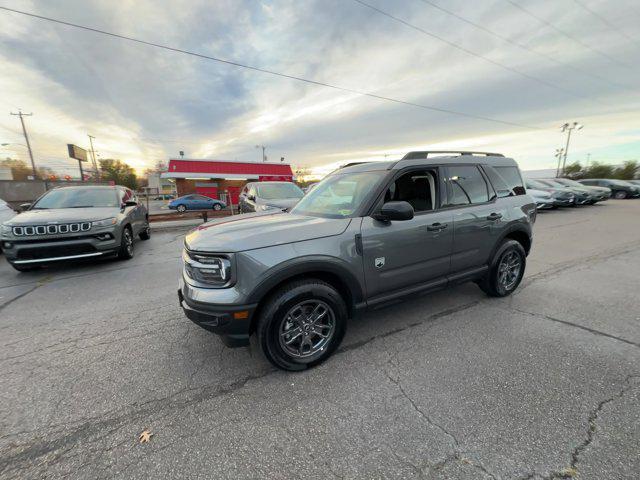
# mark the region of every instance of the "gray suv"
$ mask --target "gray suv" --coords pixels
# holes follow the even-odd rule
[[[334,171],[309,193],[289,212],[273,211],[215,220],[199,227],[186,237],[183,252],[183,267],[178,294],[179,301],[187,317],[204,328],[220,335],[227,346],[245,346],[254,332],[268,361],[285,370],[302,370],[322,362],[336,350],[346,332],[347,320],[366,308],[388,304],[401,298],[473,280],[489,295],[501,297],[511,294],[521,281],[532,242],[532,226],[536,217],[536,204],[526,192],[516,161],[501,155],[464,152],[458,155],[432,157],[430,152],[410,152],[402,160],[359,164]]]
[[[27,271],[49,263],[105,256],[114,254],[123,259],[131,259],[134,254],[134,236],[138,236],[143,240],[150,239],[150,233],[147,209],[138,200],[134,192],[128,188],[120,186],[74,186],[57,188],[46,192],[32,204],[24,204],[22,213],[2,225],[0,235],[3,250],[9,263],[18,271]]]

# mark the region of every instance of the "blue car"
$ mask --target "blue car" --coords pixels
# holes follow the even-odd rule
[[[182,213],[188,210],[208,210],[212,209],[218,211],[226,208],[226,204],[220,200],[197,194],[190,194],[178,198],[172,201],[168,205],[168,207]]]

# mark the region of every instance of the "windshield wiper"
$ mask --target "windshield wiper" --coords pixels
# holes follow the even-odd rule
[[[78,206],[66,207],[69,208],[92,208],[95,206],[91,205],[80,205],[82,206]]]

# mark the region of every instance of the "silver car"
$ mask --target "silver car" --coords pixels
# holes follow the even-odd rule
[[[215,220],[197,228],[185,238],[178,296],[186,316],[200,326],[220,335],[228,346],[245,346],[254,332],[265,355],[277,368],[299,370],[318,364],[334,352],[345,334],[347,320],[366,308],[376,307],[461,282],[474,281],[490,296],[506,296],[513,292],[521,281],[532,242],[532,225],[536,217],[536,204],[526,192],[516,161],[497,154],[463,155],[427,158],[430,152],[410,152],[403,160],[361,164],[340,169],[325,178],[289,212],[269,211]]]
[[[271,209],[290,209],[297,204],[300,199],[304,196],[304,192],[295,184],[291,182],[282,181],[274,182],[251,182],[246,184],[239,196],[239,213],[259,212]]]
[[[19,271],[31,270],[44,264],[115,255],[122,259],[131,259],[134,254],[134,236],[146,241],[150,236],[148,212],[131,189],[120,186],[75,186],[58,188],[48,191],[32,204],[24,204],[22,213],[2,225],[0,235],[3,250],[9,263]]]

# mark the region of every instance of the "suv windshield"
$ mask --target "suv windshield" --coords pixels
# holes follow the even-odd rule
[[[289,182],[282,182],[284,183],[263,184],[257,186],[257,196],[262,199],[269,200],[291,198],[302,198],[304,194],[300,188],[294,184]]]
[[[321,182],[312,190],[293,208],[292,213],[333,218],[344,218],[352,216],[359,208],[369,193],[375,190],[376,186],[386,172],[381,171],[344,174],[338,174],[330,176]]]
[[[82,188],[76,189],[66,189],[54,190],[50,191],[42,197],[33,205],[32,209],[51,209],[72,208],[95,207],[119,207],[117,196],[114,189],[105,189],[101,188],[97,189]]]

